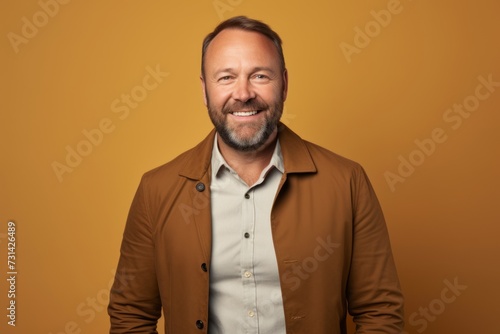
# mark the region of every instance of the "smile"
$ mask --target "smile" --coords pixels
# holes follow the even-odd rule
[[[251,116],[256,114],[260,111],[243,111],[245,112],[241,111],[243,112],[232,112],[231,114],[235,116]]]

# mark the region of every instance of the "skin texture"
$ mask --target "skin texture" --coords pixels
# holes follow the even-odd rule
[[[288,84],[287,71],[281,68],[277,49],[273,42],[265,36],[258,33],[235,29],[226,29],[217,35],[208,47],[205,57],[205,75],[200,77],[203,91],[204,102],[207,107],[209,115],[218,133],[218,143],[221,153],[229,164],[249,186],[255,183],[264,167],[268,164],[273,152],[277,136],[277,125],[282,114],[284,101],[286,100]],[[239,112],[258,112],[252,116],[236,114]]]

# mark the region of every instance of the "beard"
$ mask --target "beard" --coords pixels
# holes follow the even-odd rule
[[[258,98],[252,99],[246,102],[236,102],[230,105],[226,104],[221,109],[212,105],[207,94],[207,98],[208,112],[211,120],[214,125],[217,132],[223,141],[229,146],[239,151],[255,151],[264,145],[277,127],[283,111],[284,101],[282,95],[273,105],[269,105]],[[258,110],[266,113],[265,118],[251,123],[250,122],[243,124],[230,125],[228,121],[228,115],[232,112],[241,111],[243,110],[247,111],[252,110]]]

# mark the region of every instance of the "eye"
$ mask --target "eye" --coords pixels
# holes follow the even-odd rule
[[[220,82],[226,82],[232,79],[232,77],[230,76],[225,76],[221,77],[217,80]]]
[[[270,82],[271,80],[271,79],[268,75],[260,73],[255,73],[257,74],[252,75],[252,81],[257,84],[266,84]]]

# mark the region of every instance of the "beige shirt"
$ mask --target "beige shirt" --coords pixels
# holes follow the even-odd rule
[[[277,262],[272,236],[270,219],[272,206],[284,169],[280,146],[278,141],[269,165],[262,172],[258,181],[250,188],[226,162],[219,151],[216,136],[212,154],[212,168],[211,199],[213,244],[210,277],[210,311],[209,334],[229,333],[270,333],[277,334],[286,333],[283,306]]]

